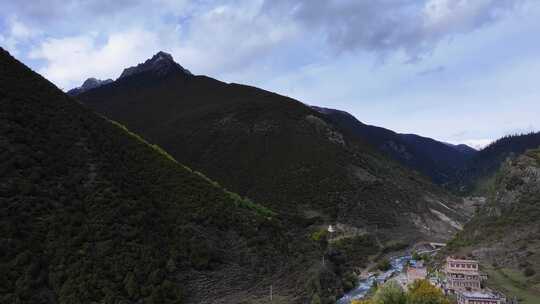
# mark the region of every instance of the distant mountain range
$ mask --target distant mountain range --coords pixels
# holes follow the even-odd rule
[[[465,145],[454,145],[413,134],[402,134],[383,128],[364,124],[348,113],[343,111],[317,107],[312,107],[316,110],[324,114],[336,125],[343,129],[349,135],[364,141],[372,145],[380,152],[407,167],[417,171],[431,178],[433,182],[441,185],[445,185],[454,181],[456,172],[463,170],[468,161],[478,152],[474,149]]]
[[[226,187],[255,200],[284,215],[308,221],[315,213],[324,221],[345,223],[355,226],[404,231],[412,229],[408,236],[430,235],[436,237],[447,235],[456,229],[456,225],[445,219],[464,220],[460,212],[453,210],[459,201],[433,185],[419,175],[408,171],[382,157],[374,150],[325,115],[295,100],[257,88],[234,84],[227,84],[208,77],[192,75],[167,56],[160,60],[161,68],[168,62],[167,73],[157,73],[151,67],[156,65],[158,54],[138,67],[146,67],[108,85],[84,92],[76,97],[81,101],[98,112],[127,126],[149,140],[161,146],[178,160],[214,178]],[[456,150],[444,145],[450,151]],[[400,214],[412,214],[405,217]]]
[[[492,184],[494,176],[506,159],[517,157],[529,149],[534,149],[540,147],[540,132],[533,132],[528,134],[514,135],[506,136],[495,141],[477,153],[471,158],[467,162],[464,168],[458,172],[451,187],[462,193],[469,194],[467,193],[484,194],[489,191],[488,187]]]
[[[101,80],[94,78],[89,78],[79,87],[72,89],[67,92],[68,95],[73,96],[80,94],[91,89],[97,88],[97,87],[108,84],[113,82],[113,79]]]
[[[331,122],[356,139],[366,142],[388,157],[411,169],[415,170],[431,178],[434,183],[444,186],[455,182],[456,178],[455,174],[464,170],[467,161],[477,153],[475,149],[463,144],[457,145],[441,142],[414,134],[400,134],[384,128],[363,124],[350,114],[340,110],[312,106],[313,109],[325,115]],[[157,76],[161,74],[165,75],[169,72],[166,62],[172,62],[173,69],[178,65],[178,72],[182,72],[187,75],[192,76],[190,72],[174,62],[169,54],[161,52],[144,63],[137,66],[126,69],[118,79],[145,71],[152,71]],[[68,91],[69,95],[75,96],[102,85],[111,83],[111,81],[96,82],[95,78],[90,78],[80,87]],[[91,86],[86,85],[90,82]]]

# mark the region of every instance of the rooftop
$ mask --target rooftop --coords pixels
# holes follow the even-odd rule
[[[467,298],[486,299],[498,299],[501,297],[491,292],[485,291],[464,291],[460,293]]]
[[[447,257],[447,259],[445,260],[449,261],[463,263],[478,263],[478,261],[477,260],[469,259],[463,259],[451,257]]]

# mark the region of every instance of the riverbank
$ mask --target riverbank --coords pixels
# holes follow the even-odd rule
[[[390,269],[379,274],[373,273],[369,275],[364,279],[360,279],[356,287],[352,290],[348,292],[341,298],[335,303],[339,304],[350,304],[352,300],[364,298],[369,292],[371,288],[377,284],[382,284],[390,279],[404,273],[405,265],[412,259],[411,255],[406,255],[395,257],[390,259]]]

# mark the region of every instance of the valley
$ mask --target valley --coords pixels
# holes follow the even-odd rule
[[[307,105],[298,100],[250,86],[224,82],[192,73],[163,51],[139,64],[125,69],[116,80],[90,79],[66,94],[1,49],[0,64],[0,180],[2,260],[1,301],[8,303],[332,303],[345,304],[374,292],[388,281],[399,281],[405,288],[415,280],[404,283],[413,262],[425,260],[430,273],[422,278],[438,280],[442,260],[452,255],[478,259],[489,278],[487,285],[527,304],[538,300],[540,248],[538,241],[538,206],[540,170],[538,133],[502,138],[479,152],[465,145],[453,145],[413,134],[404,134],[365,124],[343,111]],[[431,248],[417,251],[419,243]],[[437,294],[447,288],[437,285]]]

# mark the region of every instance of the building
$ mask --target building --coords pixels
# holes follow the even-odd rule
[[[427,275],[427,269],[422,262],[423,261],[417,261],[411,260],[408,267],[407,268],[407,281],[410,285],[411,284],[416,280],[426,279]]]
[[[485,291],[458,291],[457,294],[457,300],[458,304],[501,304],[505,303],[505,299],[501,296],[491,292]]]
[[[458,259],[448,257],[446,260],[446,264],[444,270],[446,277],[445,289],[451,293],[455,293],[458,291],[479,291],[481,288],[481,283],[482,279],[480,274],[478,261],[474,260]]]

